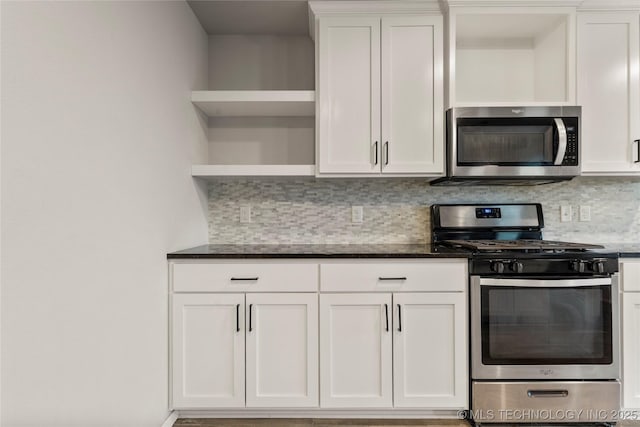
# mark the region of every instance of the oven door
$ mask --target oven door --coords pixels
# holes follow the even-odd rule
[[[615,275],[609,278],[553,279],[523,279],[471,277],[472,379],[515,379],[519,380],[582,379],[620,379],[619,346],[619,297],[617,279]]]

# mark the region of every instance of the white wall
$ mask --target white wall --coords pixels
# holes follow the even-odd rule
[[[1,395],[3,427],[36,426],[159,426],[167,415],[168,318],[166,252],[206,242],[206,194],[190,179],[190,164],[206,160],[206,125],[189,102],[191,89],[207,87],[207,37],[185,2],[2,2],[2,149],[1,156],[2,210]]]
[[[504,48],[498,47],[481,48],[475,46],[471,48],[461,47],[456,52],[456,97],[458,102],[481,102],[485,100],[504,102],[534,99],[534,60],[533,49],[528,46],[520,46],[516,45]]]

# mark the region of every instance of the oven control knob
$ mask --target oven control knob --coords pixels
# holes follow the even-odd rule
[[[509,267],[512,272],[518,273],[522,273],[523,271],[523,265],[522,263],[517,261],[514,261],[510,263]]]
[[[585,263],[584,261],[576,260],[571,262],[571,269],[576,272],[580,273],[584,273],[585,271]]]
[[[599,273],[604,273],[605,267],[604,262],[602,261],[594,261],[591,263],[591,267],[592,271]]]
[[[491,264],[491,270],[496,273],[501,274],[504,272],[504,267],[505,269],[504,263],[501,261],[492,261]]]

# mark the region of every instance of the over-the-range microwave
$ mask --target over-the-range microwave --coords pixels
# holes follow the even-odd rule
[[[552,107],[465,107],[449,109],[446,114],[446,177],[432,181],[433,185],[467,185],[492,184],[531,185],[568,180],[580,174],[580,140],[581,106],[554,106]]]

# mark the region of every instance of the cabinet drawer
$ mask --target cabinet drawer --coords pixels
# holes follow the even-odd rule
[[[620,267],[622,283],[621,287],[623,291],[640,291],[640,259],[625,259],[620,262]]]
[[[314,292],[318,290],[318,265],[313,263],[197,263],[172,263],[171,268],[173,291],[178,292],[300,292],[309,291]]]
[[[468,260],[449,259],[434,261],[377,261],[352,263],[328,263],[320,265],[321,291],[326,292],[332,292],[411,291],[465,291],[467,284]]]

